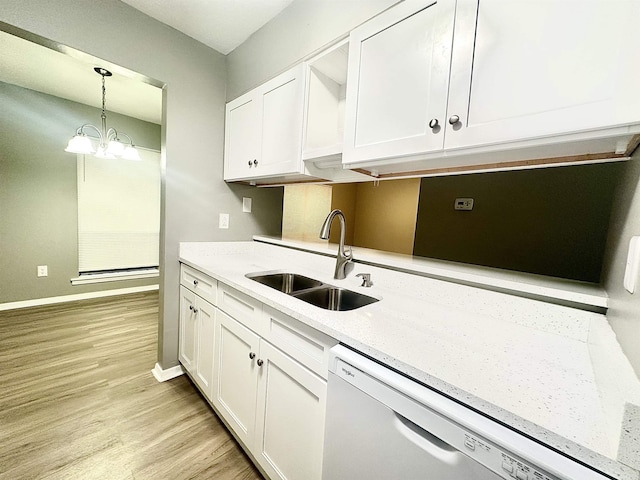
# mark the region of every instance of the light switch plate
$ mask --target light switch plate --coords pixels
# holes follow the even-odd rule
[[[250,213],[252,210],[252,198],[248,197],[243,197],[243,207],[242,211],[246,213]]]
[[[219,228],[222,229],[228,229],[229,227],[229,214],[225,213],[220,213],[219,216]]]
[[[640,269],[640,236],[635,236],[630,239],[629,248],[623,283],[626,290],[633,294],[634,293]]]
[[[48,275],[48,266],[46,265],[39,265],[41,266],[37,266],[37,276],[40,277],[47,277]]]

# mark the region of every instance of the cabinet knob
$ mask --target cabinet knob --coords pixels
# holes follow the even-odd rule
[[[253,163],[256,167],[258,165],[258,161],[259,160],[255,159],[254,158]]]
[[[250,167],[254,164],[253,163],[250,159],[248,162],[248,166]]]
[[[431,129],[438,127],[439,123],[438,119],[436,118],[429,120],[429,124],[428,124]]]
[[[257,362],[257,364],[260,368],[263,365],[264,361],[262,359],[258,359]]]
[[[194,307],[192,311],[193,311],[194,314],[197,314],[198,310],[198,309]]]
[[[198,280],[194,279],[193,282],[194,286],[197,286],[198,284]]]
[[[254,352],[250,352],[249,355],[249,357],[252,361],[255,358],[256,354]]]
[[[450,117],[448,121],[450,123],[448,124],[454,125],[460,122],[460,118],[458,115],[454,115]]]
[[[194,310],[194,306],[193,305],[189,305],[189,310],[192,311]]]

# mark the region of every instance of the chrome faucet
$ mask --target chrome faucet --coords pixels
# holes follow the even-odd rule
[[[341,231],[340,234],[340,240],[337,254],[335,271],[334,276],[335,279],[346,279],[346,267],[353,258],[351,249],[349,249],[349,253],[345,252],[344,242],[346,226],[345,221],[345,217],[342,211],[338,209],[335,209],[329,213],[322,226],[320,233],[320,238],[325,240],[329,239],[332,222],[336,216],[339,218]]]

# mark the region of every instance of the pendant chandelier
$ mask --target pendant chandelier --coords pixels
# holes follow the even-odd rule
[[[101,130],[91,124],[84,124],[76,130],[75,136],[70,139],[65,151],[78,154],[95,154],[97,158],[114,159],[118,157],[129,160],[140,160],[139,154],[130,136],[123,132],[119,132],[113,128],[107,129],[106,114],[105,103],[106,105],[106,96],[105,77],[112,76],[112,72],[100,67],[95,67],[94,71],[102,76],[102,101]],[[97,151],[93,148],[91,138],[84,131],[86,127],[97,131],[99,143]],[[120,136],[126,137],[129,140],[127,144],[122,143]]]

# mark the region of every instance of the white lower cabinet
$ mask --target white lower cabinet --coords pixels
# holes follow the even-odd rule
[[[257,357],[259,346],[259,337],[254,333],[224,313],[219,311],[218,321],[216,329],[215,352],[215,375],[216,381],[214,389],[213,403],[239,438],[250,450],[252,445],[255,432],[255,416],[257,392]]]
[[[326,395],[326,381],[315,374],[293,359],[223,312],[218,312],[215,349],[216,383],[214,389],[213,404],[271,479],[308,480],[321,479],[321,471]]]
[[[185,287],[180,286],[180,316],[179,339],[179,361],[198,385],[205,396],[210,399],[213,379],[213,358],[214,328],[216,317],[216,310],[214,306]]]
[[[195,299],[196,295],[181,285],[180,290],[180,313],[179,336],[179,360],[183,367],[191,374],[195,373],[197,342],[197,316],[193,311],[195,307]]]
[[[195,383],[270,480],[321,480],[322,464],[329,349],[339,342],[249,296],[184,265],[181,274],[180,299],[179,360]],[[202,298],[195,289],[206,285],[207,298],[214,299],[212,304]]]
[[[256,433],[254,449],[257,460],[272,479],[296,479],[321,480],[326,398],[326,382],[264,340],[261,340],[259,357],[264,362],[259,371],[258,397],[256,419]]]

